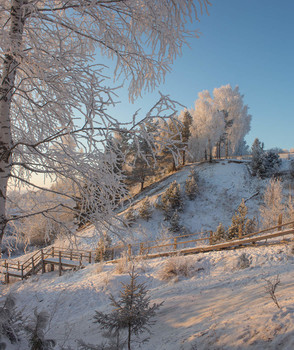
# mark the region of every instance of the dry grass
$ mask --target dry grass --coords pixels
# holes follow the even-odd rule
[[[192,273],[194,270],[194,268],[190,261],[186,258],[181,256],[175,256],[177,257],[172,257],[167,259],[161,270],[159,271],[159,275],[158,277],[162,280],[167,280],[176,279],[181,276],[186,277],[190,277]]]

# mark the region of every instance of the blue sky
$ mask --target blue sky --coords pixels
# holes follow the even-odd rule
[[[257,136],[265,144],[265,148],[278,147],[290,149],[294,147],[294,37],[294,23],[293,19],[294,7],[294,0],[211,0],[212,5],[209,9],[209,17],[206,13],[192,26],[201,32],[200,38],[191,40],[190,44],[191,48],[184,48],[182,56],[177,59],[172,68],[172,72],[167,75],[164,84],[160,85],[157,89],[183,104],[189,108],[193,107],[199,91],[210,90],[230,83],[233,88],[237,85],[244,96],[244,101],[249,107],[249,111],[252,116],[251,130],[246,139],[250,146]],[[144,94],[133,104],[129,103],[126,90],[122,89],[120,96],[121,103],[112,113],[122,121],[130,120],[131,116],[138,108],[142,108],[142,113],[152,106],[158,97],[158,92]]]

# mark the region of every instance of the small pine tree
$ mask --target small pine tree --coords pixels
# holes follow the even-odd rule
[[[176,209],[180,211],[184,210],[183,209],[183,199],[181,194],[180,185],[175,181],[170,184],[170,185],[167,189],[163,194],[161,198],[161,203],[160,208],[164,211],[165,219],[169,220],[173,214],[173,211]]]
[[[54,348],[56,344],[55,340],[49,339],[45,339],[45,332],[49,320],[49,316],[46,312],[42,312],[38,313],[36,309],[34,312],[34,319],[31,320],[30,324],[25,326],[25,330],[26,330],[29,336],[29,340],[30,350],[50,350]]]
[[[185,183],[185,192],[188,197],[190,200],[194,200],[196,198],[198,191],[198,186],[196,182],[194,177],[188,177],[188,178]]]
[[[245,202],[243,198],[235,214],[232,219],[232,223],[230,227],[228,229],[228,238],[229,240],[239,238],[239,234],[241,229],[242,234],[247,234],[253,232],[256,227],[256,222],[255,218],[251,219],[248,219],[247,216],[248,210],[245,204]]]
[[[141,205],[138,210],[139,216],[143,219],[147,221],[152,217],[152,207],[150,202],[148,198],[145,198],[145,199]]]
[[[281,160],[278,153],[275,152],[270,150],[270,151],[265,152],[264,159],[264,163],[265,175],[268,177],[270,177],[274,175],[278,170],[281,164]]]
[[[15,300],[14,296],[8,295],[0,307],[0,335],[4,336],[12,343],[16,343],[18,339],[19,333],[22,327],[22,314],[16,311]]]
[[[264,160],[264,154],[263,143],[262,145],[258,138],[256,138],[252,146],[252,152],[251,167],[253,176],[255,176],[264,177],[266,170],[265,171]]]
[[[105,335],[110,338],[117,338],[116,349],[122,349],[119,338],[121,330],[127,330],[127,342],[128,350],[131,350],[131,344],[134,336],[137,336],[145,331],[150,332],[149,326],[150,326],[154,323],[150,320],[155,316],[157,310],[163,304],[154,304],[150,307],[150,297],[147,296],[148,291],[144,282],[139,284],[137,280],[139,276],[134,271],[134,266],[129,274],[130,276],[130,282],[127,284],[122,283],[122,289],[119,300],[116,300],[111,294],[110,298],[113,311],[109,314],[105,314],[101,312],[97,311],[94,317],[94,323],[97,323],[101,325],[102,329],[106,330]]]
[[[111,259],[111,252],[109,248],[110,248],[112,243],[112,239],[107,235],[103,238],[100,238],[97,246],[96,251],[95,262],[106,261]]]
[[[176,233],[181,231],[182,229],[182,225],[180,223],[180,218],[177,210],[176,209],[170,219],[170,228],[169,228],[171,232]]]
[[[226,240],[227,238],[227,233],[225,228],[222,223],[219,223],[219,224],[216,230],[211,238],[211,244],[215,244]]]
[[[130,207],[124,216],[125,221],[126,219],[126,223],[128,226],[132,226],[135,223],[136,219],[135,210],[131,207]]]

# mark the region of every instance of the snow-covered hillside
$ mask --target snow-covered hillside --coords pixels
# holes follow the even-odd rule
[[[215,230],[219,223],[221,222],[226,226],[231,223],[231,219],[241,202],[242,198],[245,198],[249,217],[259,216],[258,209],[262,202],[262,198],[268,179],[264,180],[250,176],[246,162],[235,162],[226,160],[212,163],[203,163],[186,166],[181,170],[154,184],[145,189],[141,194],[137,195],[131,204],[136,211],[142,204],[143,199],[148,197],[151,203],[155,206],[153,211],[152,218],[148,221],[138,218],[132,227],[128,229],[121,227],[119,233],[125,241],[130,243],[147,241],[157,239],[162,240],[171,234],[168,231],[169,222],[164,221],[164,216],[161,210],[156,208],[156,203],[158,203],[162,194],[174,180],[180,184],[183,194],[185,182],[193,168],[199,175],[199,193],[193,202],[184,197],[184,211],[179,213],[181,225],[184,227],[185,233],[189,233],[202,232],[208,230]],[[74,242],[84,249],[93,249],[97,244],[99,237],[94,227],[89,227],[78,234]],[[67,245],[67,242],[58,239],[57,245],[62,246]],[[115,244],[118,238],[111,232],[109,232]],[[128,210],[128,204],[125,210],[119,215],[125,215]]]
[[[140,274],[140,281],[146,282],[152,302],[164,302],[157,314],[149,342],[145,344],[134,344],[132,349],[153,350],[172,350],[255,349],[290,350],[294,348],[294,286],[293,279],[294,255],[293,244],[283,244],[274,246],[249,248],[238,250],[214,252],[173,258],[177,264],[187,265],[189,276],[175,276],[169,280],[161,279],[167,274],[162,272],[171,258],[135,262],[136,269]],[[40,311],[45,310],[52,316],[46,337],[55,339],[61,344],[72,349],[78,349],[77,340],[83,340],[88,343],[99,344],[105,340],[98,325],[93,323],[95,309],[109,314],[111,310],[109,297],[112,293],[117,299],[121,287],[120,282],[127,282],[129,278],[127,271],[118,274],[116,266],[95,264],[77,272],[67,272],[61,277],[55,272],[33,277],[23,282],[19,282],[9,286],[1,286],[1,294],[7,296],[10,292],[16,297],[18,310],[22,310],[24,317],[28,319],[32,317],[34,309]],[[281,307],[279,310],[265,291],[266,279],[272,279],[279,274],[281,282],[276,291],[276,296]],[[25,350],[27,345],[23,342],[10,348]],[[240,256],[244,253],[248,266],[240,264]]]

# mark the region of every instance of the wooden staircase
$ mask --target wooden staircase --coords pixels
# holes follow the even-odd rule
[[[93,259],[93,252],[89,251],[81,251],[64,249],[62,248],[51,247],[46,249],[42,249],[33,254],[30,258],[23,262],[17,261],[18,262],[13,262],[5,260],[0,267],[0,273],[4,274],[5,283],[9,283],[10,277],[14,277],[24,279],[39,272],[45,273],[49,266],[49,271],[54,271],[56,265],[59,271],[59,275],[61,275],[63,268],[78,269],[82,268],[86,264],[92,263]]]

